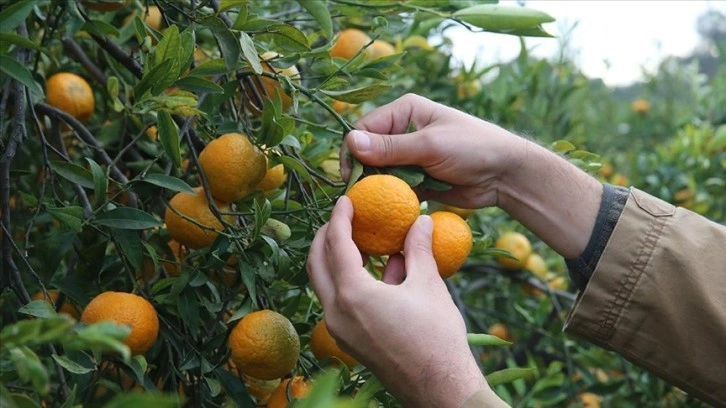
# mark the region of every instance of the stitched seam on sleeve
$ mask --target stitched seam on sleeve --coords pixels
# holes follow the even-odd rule
[[[618,288],[602,314],[598,331],[598,336],[607,342],[611,338],[615,330],[615,326],[632,294],[643,272],[650,261],[654,249],[670,217],[654,217],[648,230],[641,240],[635,261],[630,265],[628,273],[623,277]]]

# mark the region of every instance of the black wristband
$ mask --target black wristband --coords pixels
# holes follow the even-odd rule
[[[628,189],[621,187],[616,187],[609,184],[603,184],[603,190],[601,203],[593,230],[587,245],[583,252],[578,258],[565,260],[569,273],[571,279],[579,290],[583,291],[587,285],[595,269],[626,203],[630,193]]]

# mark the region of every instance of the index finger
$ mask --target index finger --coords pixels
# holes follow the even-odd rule
[[[413,122],[417,131],[433,121],[436,109],[440,105],[426,98],[413,94],[407,94],[391,102],[375,109],[356,122],[355,128],[379,134],[402,134],[406,133],[410,123]]]

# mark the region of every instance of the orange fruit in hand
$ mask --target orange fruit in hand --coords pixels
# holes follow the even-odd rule
[[[245,105],[254,115],[259,116],[262,112],[263,100],[266,96],[273,100],[276,93],[280,95],[283,111],[287,111],[292,106],[292,99],[284,90],[281,83],[276,79],[264,76],[250,77],[254,89],[248,86],[245,89]],[[260,55],[260,58],[263,71],[273,73],[287,77],[296,82],[299,82],[300,74],[296,66],[292,65],[286,68],[276,68],[269,62],[281,56],[275,52],[269,51]]]
[[[224,228],[223,224],[215,217],[210,208],[204,191],[201,187],[197,187],[194,194],[179,192],[171,199],[165,213],[165,221],[170,237],[181,244],[194,249],[210,247],[218,235]],[[221,202],[215,202],[218,209],[222,214],[222,218],[229,223],[234,223],[235,217],[228,214],[231,210],[229,206]],[[177,214],[174,210],[194,221],[190,221]]]
[[[391,44],[383,40],[377,39],[371,45],[367,50],[368,52],[368,56],[373,59],[380,58],[392,55],[396,53],[395,47]]]
[[[339,35],[334,45],[330,50],[331,56],[341,58],[348,60],[352,58],[364,47],[371,41],[370,37],[364,32],[360,30],[351,28],[342,31]]]
[[[517,259],[501,256],[495,258],[499,264],[506,269],[513,270],[523,269],[525,263],[532,252],[531,244],[527,237],[520,233],[512,231],[505,233],[499,237],[495,243],[496,248],[508,251],[509,253]]]
[[[404,242],[409,229],[419,215],[419,200],[415,193],[406,182],[394,176],[385,174],[378,174],[365,177],[354,184],[346,194],[352,202],[354,213],[352,224],[352,238],[361,252],[374,256],[395,254],[403,250]]]
[[[310,344],[311,350],[315,357],[321,361],[333,357],[338,359],[344,363],[349,369],[359,364],[357,360],[342,350],[341,350],[336,341],[331,335],[328,330],[325,320],[321,319],[314,327],[311,333]]]
[[[100,294],[90,301],[82,313],[81,321],[88,324],[104,321],[112,321],[124,325],[130,326],[131,330],[129,335],[124,341],[134,355],[142,354],[149,350],[157,338],[159,329],[158,316],[153,306],[143,297],[129,293],[108,291]]]
[[[301,376],[296,376],[291,379],[290,378],[284,379],[272,394],[267,404],[267,408],[284,408],[288,407],[289,402],[295,399],[300,399],[306,397],[311,388],[311,384]]]
[[[266,158],[260,149],[253,145],[245,135],[238,133],[227,133],[209,142],[199,155],[199,163],[207,179],[211,194],[215,199],[225,202],[234,202],[248,195],[264,179],[267,169]]]
[[[299,338],[291,322],[284,316],[272,310],[260,310],[248,314],[239,321],[230,334],[228,341],[231,351],[231,358],[240,373],[262,380],[270,380],[282,377],[293,369],[297,363],[300,353],[300,343]]]
[[[443,279],[450,277],[463,265],[470,253],[473,245],[473,238],[471,230],[466,221],[456,214],[444,211],[438,211],[431,214],[433,222],[432,245],[433,254],[436,262],[439,273]]]
[[[60,294],[59,290],[55,289],[47,290],[48,296],[47,300],[43,291],[39,291],[34,294],[31,299],[34,300],[45,300],[50,302],[55,309],[56,305],[56,302]],[[64,301],[61,305],[59,310],[56,311],[60,314],[66,314],[74,319],[78,320],[79,314],[76,308],[69,302],[67,296]]]
[[[95,107],[95,100],[93,92],[88,82],[83,78],[75,74],[66,72],[63,72],[52,75],[46,82],[46,88],[47,100],[49,104],[67,113],[82,122],[86,122],[93,114]]]

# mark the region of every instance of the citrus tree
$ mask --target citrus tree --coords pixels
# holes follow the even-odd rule
[[[536,129],[555,150],[590,172],[598,169],[598,157],[577,146],[589,144],[579,131],[591,124],[589,113],[576,110],[589,90],[587,79],[568,62],[533,61],[524,46],[517,62],[487,67],[460,67],[453,61],[445,30],[452,26],[518,36],[549,36],[542,26],[554,18],[530,8],[497,5],[495,1],[435,0],[151,0],[3,1],[0,13],[0,133],[0,209],[2,213],[2,327],[0,334],[0,403],[4,406],[180,406],[286,406],[289,400],[306,397],[294,406],[399,406],[370,373],[338,347],[326,328],[322,310],[308,283],[304,262],[314,233],[325,223],[335,200],[357,181],[391,177],[398,183],[390,187],[357,187],[364,202],[372,191],[415,187],[444,189],[448,186],[412,167],[377,169],[355,165],[349,186],[341,179],[339,157],[342,140],[360,114],[411,91],[516,129]],[[490,383],[510,404],[560,406],[608,398],[615,403],[686,397],[616,356],[562,336],[559,328],[575,296],[567,286],[563,259],[497,209],[463,210],[431,202],[419,203],[415,196],[401,209],[400,228],[422,211],[435,214],[434,252],[456,255],[436,257],[441,272],[471,331],[470,339]],[[373,250],[368,270],[378,276],[386,257],[400,248]],[[373,218],[398,226],[372,205]],[[496,68],[501,73],[487,84],[482,78]],[[724,160],[722,147],[712,160]]]

